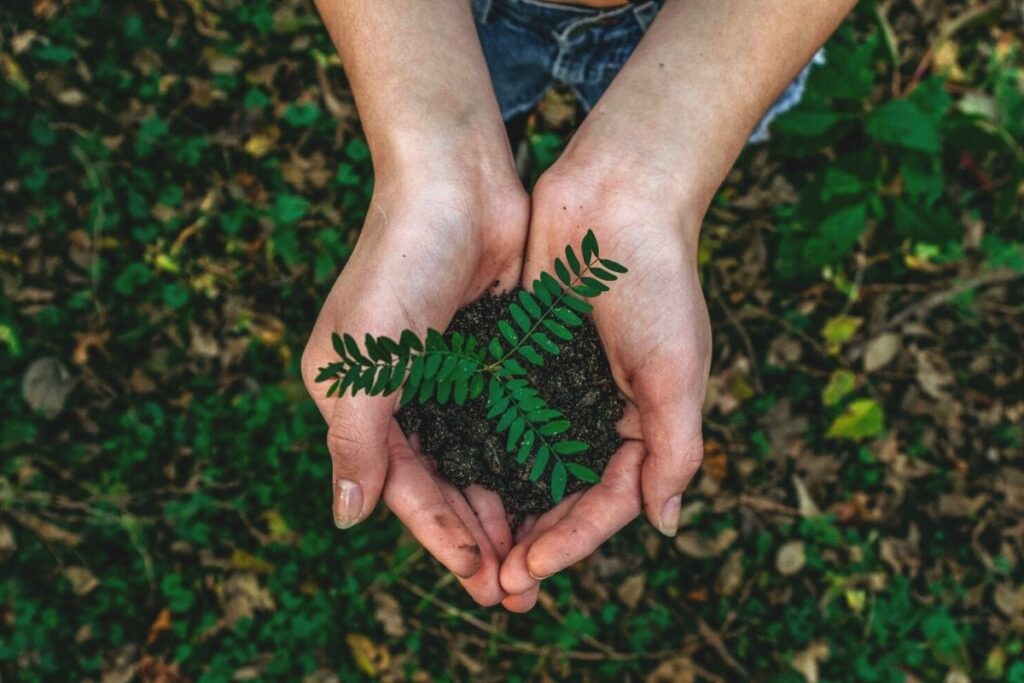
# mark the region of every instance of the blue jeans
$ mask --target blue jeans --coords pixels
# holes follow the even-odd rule
[[[659,12],[664,0],[634,2],[608,10],[559,4],[537,0],[471,0],[477,29],[503,118],[508,121],[533,109],[550,86],[561,82],[573,91],[587,112],[593,107],[629,57]],[[750,143],[768,139],[768,126],[773,119],[799,102],[811,67],[824,61],[823,52],[819,52],[769,109],[751,135]]]

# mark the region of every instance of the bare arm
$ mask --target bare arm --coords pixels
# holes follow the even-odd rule
[[[529,610],[536,598],[538,580],[581,560],[642,511],[656,528],[672,537],[678,528],[681,494],[697,470],[703,456],[701,413],[711,358],[711,331],[697,269],[697,238],[705,209],[764,111],[807,62],[854,4],[853,0],[668,0],[639,46],[575,135],[566,151],[535,187],[525,279],[529,280],[568,243],[576,243],[591,226],[610,253],[619,254],[631,270],[612,291],[595,301],[594,318],[618,385],[629,401],[623,434],[627,442],[611,460],[600,484],[548,512],[508,555],[500,575],[508,609]]]
[[[316,0],[316,4],[343,61],[376,167],[388,167],[410,156],[426,161],[447,159],[456,154],[464,161],[471,157],[489,165],[511,165],[511,156],[484,57],[477,37],[469,3],[464,0],[433,0],[429,2],[402,0]]]
[[[855,0],[668,0],[639,46],[574,137],[565,156],[566,163],[611,166],[625,154],[627,165],[645,166],[658,173],[669,175],[679,195],[696,204],[691,209],[702,212],[735,160],[760,117],[856,4]]]
[[[511,533],[499,497],[474,486],[463,493],[437,475],[427,456],[403,434],[393,416],[397,397],[327,397],[325,385],[316,383],[317,370],[332,359],[331,332],[396,336],[403,330],[445,329],[456,311],[495,284],[510,288],[519,278],[529,214],[528,200],[516,175],[507,139],[468,5],[464,0],[318,0],[319,9],[343,60],[372,153],[375,177],[373,198],[355,250],[326,299],[302,357],[305,384],[328,424],[327,443],[332,462],[334,520],[344,530],[366,520],[381,497],[426,549],[455,574],[478,603],[494,604],[503,598],[497,571],[511,544]]]

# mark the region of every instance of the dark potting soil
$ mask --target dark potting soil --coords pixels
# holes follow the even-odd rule
[[[435,458],[440,473],[462,489],[476,483],[499,493],[514,525],[528,514],[543,512],[553,506],[549,483],[552,463],[538,482],[530,482],[529,475],[532,460],[521,466],[505,448],[506,434],[495,435],[495,422],[486,418],[486,393],[458,407],[453,402],[443,406],[433,401],[424,404],[410,403],[399,412],[397,418],[405,433],[418,432],[423,452]],[[530,383],[551,407],[560,410],[572,427],[558,439],[583,441],[589,445],[589,450],[565,458],[583,464],[600,474],[622,441],[615,428],[623,412],[623,404],[592,321],[586,319],[583,325],[573,329],[574,340],[560,343],[561,352],[557,357],[544,353],[545,365],[537,366],[523,362]],[[508,319],[508,305],[516,300],[518,291],[507,294],[481,298],[458,312],[446,332],[448,338],[455,331],[474,336],[484,345],[498,333],[497,320]],[[585,487],[584,483],[570,476],[565,495]]]

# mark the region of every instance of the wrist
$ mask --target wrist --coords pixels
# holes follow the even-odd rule
[[[552,211],[546,215],[568,214],[569,223],[598,227],[602,224],[626,226],[630,229],[670,231],[689,245],[696,247],[702,221],[710,200],[687,174],[636,155],[628,144],[610,144],[611,140],[604,140],[592,145],[575,137],[572,143],[556,163],[541,177],[534,192],[534,203],[548,206]]]

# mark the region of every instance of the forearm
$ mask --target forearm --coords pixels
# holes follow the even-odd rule
[[[688,208],[702,213],[765,110],[806,63],[853,6],[855,0],[668,0],[635,52],[581,127],[566,153],[566,159],[585,167],[621,165],[647,169],[681,191],[677,195],[694,205]]]
[[[433,0],[426,2],[403,0],[317,0],[316,4],[343,61],[378,173],[382,166],[414,160],[445,159],[464,151],[463,157],[512,164],[506,136],[467,0]]]

